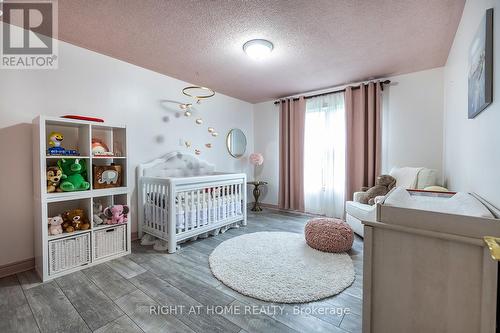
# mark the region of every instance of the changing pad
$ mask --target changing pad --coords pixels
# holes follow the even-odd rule
[[[398,187],[389,194],[385,200],[384,205],[406,208],[439,212],[444,213],[470,216],[488,218],[494,218],[493,214],[479,201],[468,193],[463,192],[459,192],[451,197],[420,196],[412,196],[405,188]]]

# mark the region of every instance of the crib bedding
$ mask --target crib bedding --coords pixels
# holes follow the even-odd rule
[[[158,192],[150,191],[152,192],[147,192],[146,194],[148,201],[156,206],[163,208],[166,208],[166,203],[168,199],[168,195],[162,192]],[[206,196],[210,195],[210,197],[215,198],[220,196],[216,193],[221,191],[217,188],[212,188],[214,189],[208,189],[204,192],[208,195]],[[178,198],[176,198],[176,204],[180,203],[179,202]]]
[[[187,196],[184,198],[176,198],[175,202],[176,206],[176,229],[191,228],[195,226],[200,226],[207,225],[210,220],[221,220],[243,215],[243,201],[238,199],[238,195],[231,195],[227,198],[217,200],[217,195],[211,195],[210,197],[216,199],[213,201],[217,204],[211,204],[207,197],[205,201],[201,200],[202,204],[190,204],[190,202],[199,202],[193,197]],[[155,209],[164,209],[168,214],[168,195],[156,192],[147,192],[147,198],[146,205],[144,205],[144,212],[147,219],[151,219],[154,215],[153,213]]]

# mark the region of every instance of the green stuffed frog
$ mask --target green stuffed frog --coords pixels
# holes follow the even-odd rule
[[[59,186],[64,192],[79,191],[88,190],[90,187],[90,183],[86,181],[85,177],[86,173],[86,164],[84,160],[76,159],[61,159],[57,163],[63,174],[61,178],[62,181]]]

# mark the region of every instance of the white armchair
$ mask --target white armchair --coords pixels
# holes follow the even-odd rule
[[[408,189],[423,189],[427,187],[437,185],[437,171],[432,169],[404,167],[402,168],[393,168],[389,174],[395,178],[396,178],[396,187],[402,187]],[[363,228],[362,221],[376,221],[376,205],[368,205],[357,202],[363,192],[355,192],[353,195],[353,201],[346,201],[346,221],[351,227],[355,233],[363,237]],[[374,202],[379,202],[383,200],[384,197],[377,197]]]

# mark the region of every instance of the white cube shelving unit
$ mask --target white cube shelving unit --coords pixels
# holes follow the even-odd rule
[[[131,224],[130,213],[126,223],[118,225],[101,225],[94,228],[92,219],[93,213],[93,201],[96,200],[102,203],[104,207],[114,204],[122,204],[130,206],[130,198],[127,180],[129,171],[126,126],[61,118],[39,116],[33,120],[33,154],[34,200],[35,205],[34,214],[35,269],[42,280],[47,281],[92,265],[104,262],[130,253],[131,231]],[[91,185],[90,189],[85,191],[47,193],[46,170],[48,166],[55,165],[60,158],[77,158],[85,160],[87,169],[87,180]],[[48,235],[48,218],[79,207],[84,210],[91,225],[90,229],[55,235]],[[107,165],[112,163],[122,166],[122,186],[114,188],[94,189],[92,179],[92,165]],[[74,149],[79,151],[80,156],[47,156],[47,146],[48,134],[53,131],[61,132],[64,137],[62,145],[65,149]],[[92,138],[99,138],[114,152],[119,151],[121,155],[101,157],[92,156],[91,144]]]

